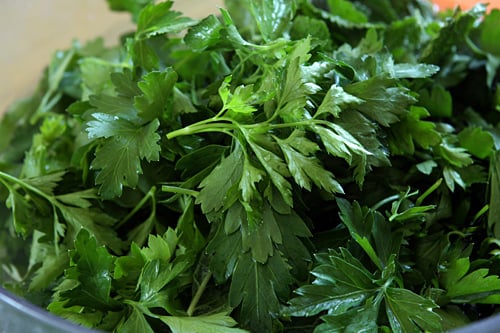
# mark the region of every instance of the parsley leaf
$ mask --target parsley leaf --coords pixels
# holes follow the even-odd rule
[[[137,22],[137,30],[135,34],[137,39],[144,39],[149,38],[155,35],[175,32],[179,32],[196,23],[196,21],[186,17],[182,17],[181,13],[171,10],[173,2],[171,1],[166,1],[155,5],[149,4],[146,6],[139,12]]]
[[[159,126],[158,120],[153,121],[146,125],[138,128],[128,121],[121,119],[116,119],[111,115],[97,113],[93,115],[94,120],[88,122],[88,130],[90,138],[106,138],[102,146],[97,149],[95,154],[95,158],[92,164],[92,168],[100,170],[96,178],[96,183],[101,184],[100,193],[106,198],[110,198],[121,195],[123,190],[123,186],[135,187],[138,183],[139,179],[139,174],[142,173],[141,159],[145,159],[149,161],[154,161],[159,159],[159,147],[158,142],[160,138],[156,131]]]
[[[243,333],[248,331],[232,327],[237,324],[235,320],[230,317],[225,313],[217,313],[215,314],[192,317],[161,316],[161,320],[165,322],[174,333],[194,333],[198,332],[217,333]]]
[[[97,308],[108,309],[113,307],[110,294],[112,277],[111,273],[115,260],[107,251],[103,246],[98,247],[95,239],[91,237],[87,231],[83,230],[78,233],[75,242],[75,249],[70,254],[72,264],[65,274],[66,278],[77,281],[78,285],[70,290],[64,292],[60,295],[68,300],[67,306],[76,305],[91,306]]]
[[[486,303],[497,304],[500,297],[500,279],[495,275],[488,275],[489,270],[482,268],[470,272],[470,261],[468,257],[463,258],[458,258],[451,263],[446,272],[442,275],[441,282],[446,291],[446,297],[450,298],[452,302],[457,302]]]

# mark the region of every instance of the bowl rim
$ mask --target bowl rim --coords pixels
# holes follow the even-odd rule
[[[86,327],[80,326],[61,317],[55,315],[42,308],[37,306],[18,296],[1,287],[0,288],[0,302],[15,311],[20,312],[34,320],[42,323],[53,328],[56,328],[60,331],[64,331],[78,333],[95,333],[100,331],[92,330]],[[6,321],[7,318],[3,318],[2,322]]]

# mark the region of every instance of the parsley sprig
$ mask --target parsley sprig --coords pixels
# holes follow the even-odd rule
[[[196,21],[172,9],[172,2],[107,0],[111,9],[129,12],[137,28],[123,36],[119,45],[108,47],[99,39],[56,52],[34,95],[13,105],[0,122],[0,257],[2,285],[58,315],[91,328],[115,332],[322,332],[353,331],[436,332],[451,329],[495,313],[499,304],[500,172],[499,81],[500,55],[498,43],[500,11],[479,5],[470,10],[436,13],[426,1],[384,1],[228,0],[219,13]]]

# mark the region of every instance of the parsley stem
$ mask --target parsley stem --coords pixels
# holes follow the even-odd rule
[[[53,198],[37,188],[25,182],[18,178],[5,173],[1,171],[0,172],[0,177],[5,179],[22,187],[36,194],[50,202],[52,204],[57,204],[57,203]]]
[[[202,121],[171,132],[167,133],[167,139],[172,139],[179,136],[191,135],[193,134],[205,132],[223,132],[228,133],[223,129],[235,129],[235,125],[232,123],[220,122],[220,120],[229,120],[225,118],[218,118],[216,123],[214,118],[211,118],[210,121]]]
[[[115,228],[119,228],[122,226],[134,216],[146,203],[150,198],[152,202],[152,213],[154,214],[156,209],[156,205],[155,203],[154,196],[156,191],[156,187],[152,186],[150,190],[148,192],[132,210],[115,226]]]
[[[203,279],[198,289],[192,299],[187,310],[187,314],[188,316],[192,316],[193,315],[197,305],[212,276],[212,272],[208,272]]]

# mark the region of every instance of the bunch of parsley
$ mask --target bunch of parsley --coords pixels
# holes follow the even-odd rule
[[[106,48],[100,39],[82,45],[76,42],[67,50],[56,52],[33,96],[15,104],[0,122],[0,257],[2,285],[58,315],[89,327],[112,332],[359,332],[410,332],[447,330],[496,313],[500,302],[500,42],[500,11],[479,5],[469,11],[436,13],[425,0],[308,1],[304,0],[228,0],[219,15],[194,21],[173,10],[171,0],[154,4],[152,0],[108,0],[111,9],[131,12],[137,30],[123,36],[120,45]]]

